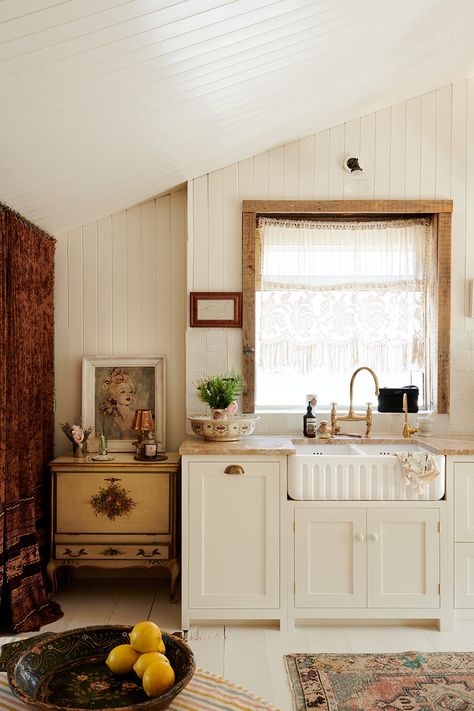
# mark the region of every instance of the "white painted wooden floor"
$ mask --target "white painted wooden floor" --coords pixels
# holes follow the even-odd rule
[[[292,711],[292,703],[283,660],[283,654],[294,652],[382,652],[415,650],[422,651],[474,651],[474,621],[461,621],[454,632],[441,632],[427,627],[389,626],[307,626],[299,628],[294,632],[283,632],[268,626],[217,625],[193,628],[189,632],[188,641],[193,649],[200,667],[234,681],[262,696],[283,711]],[[71,583],[63,584],[57,598],[64,611],[63,619],[42,629],[56,631],[96,624],[133,624],[144,619],[152,619],[164,629],[172,632],[180,629],[180,605],[170,605],[168,597],[168,582],[166,578],[143,578],[129,579],[76,579]],[[0,643],[11,640],[3,631]]]

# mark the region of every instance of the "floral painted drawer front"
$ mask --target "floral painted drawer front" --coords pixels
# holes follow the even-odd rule
[[[117,474],[109,473],[80,473],[58,472],[57,481],[56,533],[126,533],[165,534],[170,532],[170,475],[166,473],[157,473],[149,472],[141,474],[121,473]]]

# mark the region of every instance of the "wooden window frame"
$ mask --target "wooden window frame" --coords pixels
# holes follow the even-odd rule
[[[370,216],[385,216],[410,215],[429,217],[432,221],[434,233],[437,238],[438,307],[437,368],[437,413],[448,414],[450,407],[450,337],[451,315],[451,262],[452,200],[320,200],[316,201],[298,200],[294,201],[278,200],[243,200],[242,205],[242,272],[243,294],[242,306],[243,346],[243,374],[246,384],[246,390],[243,396],[243,411],[252,414],[255,410],[255,294],[257,274],[256,226],[258,217],[270,214],[277,216],[304,216],[313,215],[323,218],[337,217],[358,219]]]

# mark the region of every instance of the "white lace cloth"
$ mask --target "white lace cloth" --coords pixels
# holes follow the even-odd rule
[[[433,457],[427,453],[423,452],[415,452],[401,451],[396,454],[402,468],[402,482],[407,486],[413,486],[417,494],[423,493],[426,485],[440,474],[439,469]]]
[[[425,345],[425,297],[430,275],[430,260],[432,237],[430,221],[423,219],[347,223],[290,221],[261,218],[259,222],[261,245],[260,289],[257,295],[258,358],[260,367],[268,371],[290,369],[299,373],[308,373],[320,368],[342,373],[364,362],[383,372],[405,370],[412,366],[423,367]]]

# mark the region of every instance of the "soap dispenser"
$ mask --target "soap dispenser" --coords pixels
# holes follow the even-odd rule
[[[316,418],[313,412],[313,406],[315,407],[317,403],[317,399],[315,395],[307,395],[307,410],[303,418],[303,433],[305,437],[312,438],[316,437],[316,433],[317,425]]]

